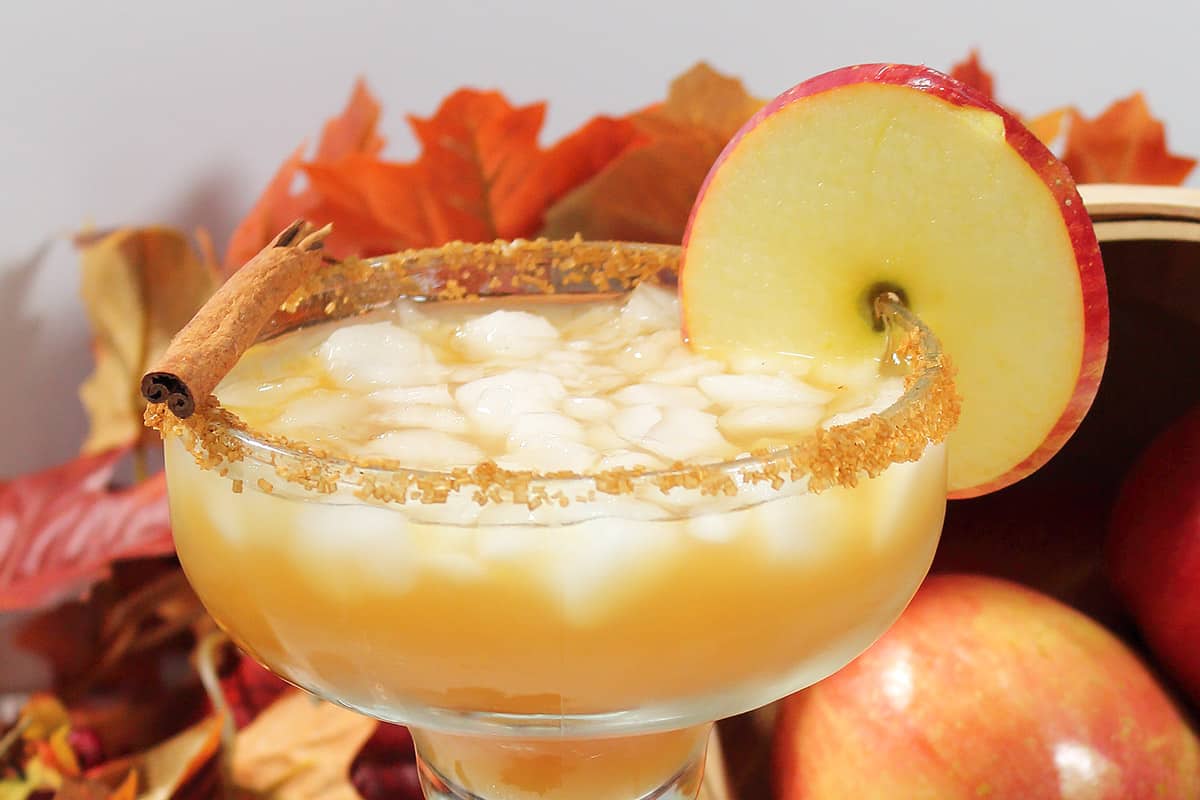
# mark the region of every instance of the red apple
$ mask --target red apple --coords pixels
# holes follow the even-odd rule
[[[1192,800],[1200,796],[1200,742],[1144,665],[1114,636],[1082,614],[1032,590],[999,579],[965,575],[942,575],[929,578],[895,626],[865,653],[839,673],[785,700],[777,727],[774,772],[779,800],[839,800],[852,797],[955,800],[980,797],[1079,800]]]
[[[1113,512],[1106,555],[1108,570],[1114,584],[1130,608],[1152,651],[1196,702],[1200,704],[1200,408],[1195,409],[1158,436],[1142,454],[1125,479]]]
[[[881,287],[897,291],[941,339],[958,370],[957,382],[963,401],[961,420],[949,439],[949,489],[952,497],[970,497],[998,489],[1034,471],[1062,447],[1087,412],[1097,389],[1107,354],[1108,323],[1106,283],[1092,224],[1067,170],[1023,124],[992,102],[940,72],[916,65],[870,64],[839,69],[800,84],[769,103],[734,136],[712,168],[696,200],[686,234],[679,282],[683,323],[689,342],[698,349],[725,352],[740,349],[803,354],[823,362],[859,361],[883,354],[883,335],[871,326],[870,299]]]

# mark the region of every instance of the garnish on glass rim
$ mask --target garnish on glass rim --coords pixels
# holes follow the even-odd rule
[[[321,266],[323,241],[332,229],[332,224],[316,230],[308,221],[296,220],[279,234],[215,293],[196,315],[174,338],[156,368],[143,377],[141,387],[142,396],[151,403],[164,403],[179,419],[187,419],[195,412],[198,401],[203,402],[256,338],[269,318],[297,287]]]

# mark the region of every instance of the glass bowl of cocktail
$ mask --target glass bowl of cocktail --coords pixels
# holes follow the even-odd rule
[[[967,495],[1002,485],[1037,467],[1079,422],[1096,388],[1106,340],[1103,274],[1085,212],[1064,169],[1012,119],[940,74],[922,68],[873,66],[844,69],[799,86],[770,105],[731,141],[700,194],[684,248],[616,242],[540,241],[462,245],[321,265],[321,231],[294,225],[244,268],[187,329],[146,384],[149,422],[164,434],[172,520],[181,562],[206,607],[243,648],[294,684],[358,711],[412,727],[427,796],[441,798],[694,798],[711,722],[773,701],[837,671],[891,625],[925,576],[938,540],[948,492]]]

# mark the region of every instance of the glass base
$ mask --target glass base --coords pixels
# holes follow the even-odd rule
[[[430,731],[412,730],[419,774],[425,797],[431,800],[695,800],[699,794],[711,724],[686,729],[646,735],[603,739],[528,739],[493,737],[469,737]]]

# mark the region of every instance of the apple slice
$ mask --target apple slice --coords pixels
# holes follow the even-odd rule
[[[922,66],[876,64],[848,67],[816,77],[782,94],[753,117],[729,142],[701,187],[685,236],[680,288],[684,331],[693,347],[725,352],[741,349],[802,354],[822,361],[853,363],[880,356],[885,343],[870,319],[871,297],[882,288],[894,289],[940,338],[958,370],[957,384],[964,401],[961,420],[949,440],[950,496],[967,498],[1001,488],[1036,470],[1061,447],[1081,422],[1097,390],[1107,353],[1108,317],[1106,284],[1094,230],[1067,169],[1014,116],[945,75]]]

